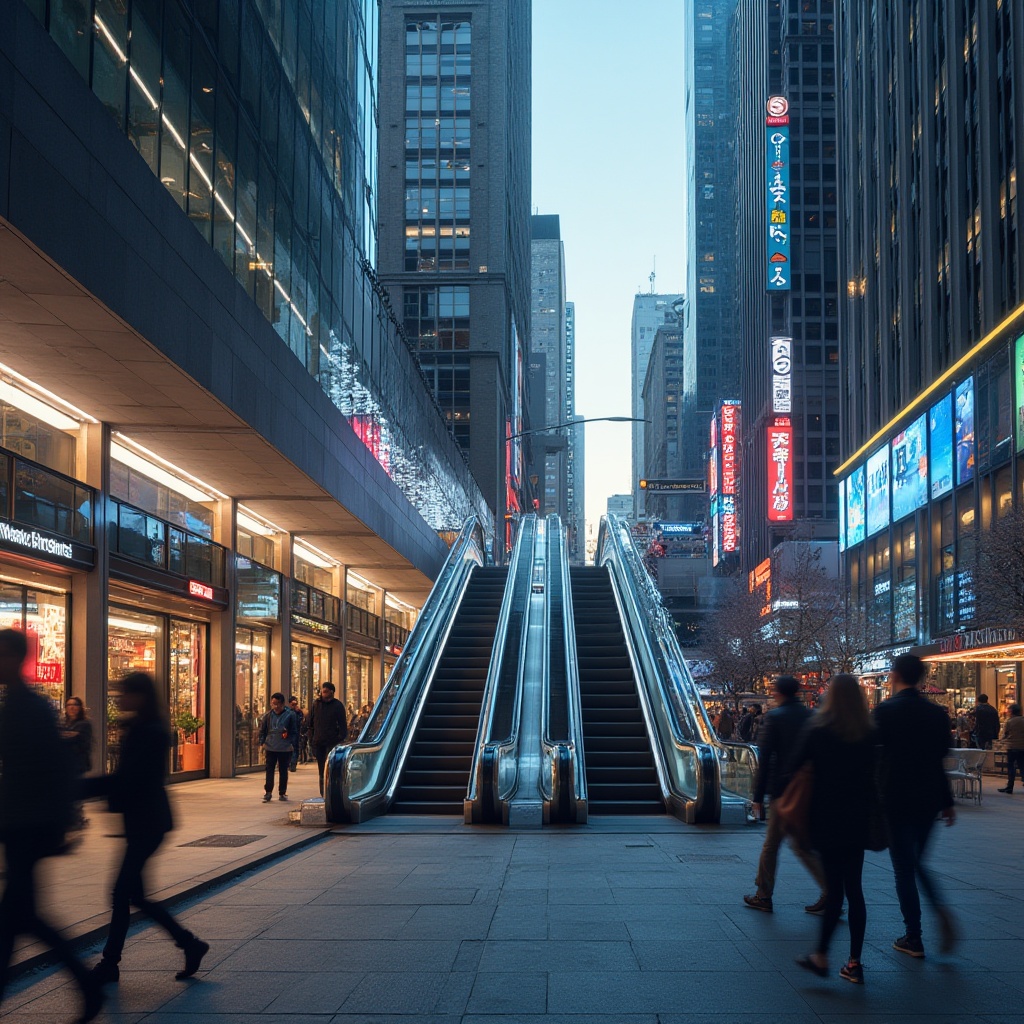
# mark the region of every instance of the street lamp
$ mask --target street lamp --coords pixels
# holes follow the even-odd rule
[[[534,428],[509,435],[505,440],[512,440],[536,434],[549,432],[575,426],[580,424],[596,422],[628,422],[651,423],[649,419],[624,416],[610,416],[606,417],[583,418],[543,427]]]

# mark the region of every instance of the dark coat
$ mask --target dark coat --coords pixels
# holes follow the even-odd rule
[[[985,749],[986,744],[998,738],[1000,730],[1000,722],[998,712],[990,703],[978,703],[975,709],[975,732],[978,746]]]
[[[66,719],[61,726],[63,732],[69,732],[75,734],[70,737],[64,737],[64,741],[70,750],[75,769],[81,774],[85,774],[91,769],[92,755],[92,723],[88,719],[80,718],[72,722]]]
[[[347,711],[344,704],[336,699],[326,702],[321,697],[312,702],[309,714],[309,741],[315,747],[333,747],[345,741],[348,733]]]
[[[876,738],[873,733],[859,741],[845,742],[830,728],[812,719],[804,727],[792,765],[794,771],[807,762],[812,763],[814,777],[810,807],[809,840],[811,847],[819,851],[866,848],[868,824],[875,783]]]
[[[118,765],[114,774],[83,780],[84,795],[107,795],[111,812],[123,814],[126,837],[130,840],[157,838],[172,830],[173,820],[165,786],[171,736],[158,721],[133,721],[125,728],[122,735]]]
[[[757,740],[759,753],[753,800],[760,804],[766,795],[774,798],[780,796],[791,776],[791,760],[796,751],[799,737],[804,726],[812,716],[812,712],[795,698],[791,698],[762,716]]]
[[[948,714],[941,708],[930,702],[914,687],[907,687],[876,707],[874,713],[879,743],[882,749],[881,792],[886,811],[892,817],[907,817],[919,821],[931,820],[943,809],[953,805],[953,796],[942,764],[950,742]]]

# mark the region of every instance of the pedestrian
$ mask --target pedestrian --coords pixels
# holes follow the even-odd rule
[[[304,714],[299,703],[299,699],[296,695],[292,695],[289,699],[289,707],[296,719],[296,727],[293,739],[293,752],[290,764],[290,771],[294,772],[297,768],[300,758],[300,752],[304,728]]]
[[[1000,788],[999,791],[1012,795],[1018,767],[1024,780],[1024,717],[1022,713],[1021,705],[1014,703],[1009,706],[1009,717],[1003,729],[1002,738],[1006,744],[1006,759],[1008,774],[1008,782],[1006,787]]]
[[[724,705],[719,717],[717,727],[720,739],[727,741],[732,739],[734,732],[734,720],[730,711]]]
[[[828,948],[841,914],[844,896],[847,900],[850,940],[849,958],[840,970],[841,977],[855,984],[864,984],[861,956],[866,928],[866,908],[862,887],[862,873],[870,816],[875,799],[875,731],[864,695],[856,676],[844,673],[832,677],[821,711],[813,716],[804,728],[792,768],[794,772],[807,762],[814,767],[809,819],[810,845],[820,856],[825,878],[825,906],[815,952],[796,958],[799,965],[822,977],[828,975]]]
[[[69,752],[73,770],[79,778],[88,773],[92,764],[92,724],[86,715],[84,705],[80,698],[73,696],[66,699],[64,717],[61,725],[60,734],[65,744],[65,749]],[[73,827],[77,829],[83,828],[89,823],[82,810],[81,802],[76,800],[74,806]]]
[[[327,756],[331,749],[345,740],[348,734],[348,726],[346,709],[343,703],[335,699],[336,687],[329,681],[321,684],[321,695],[311,705],[309,716],[310,722],[309,726],[310,740],[318,766],[320,790],[321,797],[324,792],[324,773]]]
[[[287,792],[289,767],[296,748],[299,730],[294,713],[290,708],[286,708],[284,695],[278,691],[270,696],[270,709],[261,719],[259,731],[259,742],[265,753],[265,790],[262,802],[270,802],[273,793],[275,765],[279,771],[278,793],[280,801],[288,801]]]
[[[942,815],[948,827],[956,821],[951,790],[942,764],[948,749],[948,717],[942,708],[928,701],[917,688],[924,674],[924,664],[916,655],[903,654],[893,660],[889,678],[892,696],[877,706],[874,712],[882,758],[882,797],[889,833],[889,850],[895,878],[896,891],[905,926],[905,934],[894,941],[893,948],[915,958],[924,957],[918,881],[939,917],[942,952],[950,952],[956,940],[956,925],[931,874],[923,863],[935,816]]]
[[[91,976],[100,985],[119,981],[119,966],[130,921],[132,904],[165,930],[184,953],[185,965],[175,976],[180,981],[196,974],[210,946],[180,925],[162,904],[146,897],[145,866],[174,825],[165,785],[171,735],[153,677],[143,672],[133,672],[121,680],[117,703],[122,713],[120,755],[115,773],[83,781],[87,795],[107,795],[110,811],[122,813],[126,843],[123,859],[113,887],[111,918],[101,960],[92,969]]]
[[[751,742],[753,734],[754,724],[754,715],[753,708],[748,705],[744,710],[737,723],[736,728],[736,734],[739,740],[745,743]]]
[[[751,737],[750,742],[756,745],[759,745],[759,737],[763,721],[763,708],[762,704],[758,703],[753,705],[753,719]]]
[[[765,795],[774,800],[782,794],[789,782],[792,774],[790,763],[795,753],[803,729],[813,714],[796,698],[800,685],[796,677],[779,676],[773,684],[776,707],[764,714],[759,737],[759,753],[753,800],[755,811],[760,818],[765,818]],[[747,907],[769,913],[773,912],[773,899],[779,850],[785,836],[782,821],[769,802],[766,832],[760,857],[756,879],[757,893],[742,897]],[[803,909],[815,915],[825,910],[825,876],[819,857],[795,837],[791,837],[791,844],[798,857],[821,888],[819,898]]]
[[[73,813],[74,773],[48,701],[31,690],[21,674],[28,650],[25,634],[17,630],[0,629],[0,687],[5,694],[0,711],[0,758],[4,767],[0,779],[0,838],[5,846],[6,882],[0,902],[0,1003],[3,996],[15,940],[19,934],[31,934],[50,947],[73,976],[80,990],[84,1004],[78,1022],[90,1021],[98,1015],[104,1002],[103,993],[62,935],[39,915],[36,904],[36,866],[41,859],[61,852]]]
[[[988,694],[983,693],[979,695],[975,711],[975,729],[977,744],[980,749],[990,749],[992,742],[999,737],[1000,729],[999,712],[990,704]]]

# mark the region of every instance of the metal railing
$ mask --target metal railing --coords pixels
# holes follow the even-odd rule
[[[332,822],[359,822],[385,812],[392,799],[438,664],[473,569],[485,563],[483,530],[475,516],[468,518],[455,543],[377,702],[357,741],[333,748],[326,763],[325,800],[327,819]]]
[[[94,489],[69,477],[27,459],[15,453],[0,449],[0,515],[12,521],[46,530],[89,546],[93,543],[93,523],[95,503]]]

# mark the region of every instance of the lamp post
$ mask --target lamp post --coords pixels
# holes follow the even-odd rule
[[[581,418],[549,426],[533,428],[510,435],[506,440],[511,441],[522,437],[559,430],[586,423],[601,422],[634,422],[651,423],[649,419],[624,416],[609,416],[607,417]]]

